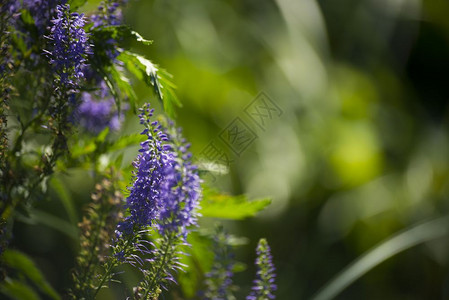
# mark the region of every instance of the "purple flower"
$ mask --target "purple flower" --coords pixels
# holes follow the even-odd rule
[[[254,281],[254,285],[251,294],[245,298],[248,300],[256,300],[275,299],[275,295],[273,294],[277,287],[274,282],[275,282],[275,269],[273,264],[269,246],[266,239],[260,239],[258,245],[256,249],[257,254],[257,258],[255,263],[257,267],[256,279]]]
[[[167,141],[167,137],[162,133],[160,125],[156,122],[151,122],[151,118],[154,110],[149,108],[147,104],[141,111],[140,118],[140,122],[147,128],[141,133],[147,136],[147,140],[141,143],[141,147],[140,152],[134,164],[136,170],[134,174],[134,180],[133,185],[130,189],[130,194],[126,200],[127,202],[126,206],[131,214],[118,226],[118,232],[130,234],[135,230],[136,232],[141,230],[144,226],[151,226],[156,218],[159,214],[158,208],[159,198],[161,194],[161,185],[163,181],[165,173],[164,169],[169,168],[173,161],[173,156],[163,144],[163,142]]]
[[[8,17],[12,17],[10,16],[18,12],[18,10],[20,7],[20,1],[16,0],[4,0],[2,4],[1,6],[0,4],[0,14],[8,14]]]
[[[201,298],[206,300],[225,299],[235,299],[232,293],[233,286],[232,281],[234,262],[234,255],[231,247],[229,244],[229,235],[225,233],[222,227],[218,227],[213,242],[214,258],[214,262],[210,271],[206,275],[205,286],[206,284],[206,290],[200,293]]]
[[[197,208],[201,194],[200,179],[197,173],[196,166],[192,165],[190,160],[191,154],[187,151],[190,146],[182,137],[180,129],[171,129],[172,134],[168,133],[168,139],[172,142],[165,147],[172,150],[173,162],[165,168],[163,173],[165,179],[162,183],[158,205],[159,211],[158,230],[165,235],[169,232],[179,232],[186,236],[188,227],[197,224],[197,214],[195,209]]]
[[[84,92],[81,95],[81,103],[78,109],[78,116],[80,125],[82,126],[90,132],[96,134],[100,132],[107,127],[115,131],[120,129],[121,124],[120,120],[123,118],[123,114],[117,111],[114,99],[110,95],[108,88],[103,80],[100,82],[100,90],[92,93]]]
[[[166,288],[169,283],[175,281],[173,273],[183,267],[180,261],[180,252],[178,246],[186,244],[185,240],[190,226],[196,225],[197,219],[195,209],[198,205],[200,194],[200,180],[196,172],[196,168],[190,162],[191,154],[187,152],[188,146],[184,139],[180,137],[180,131],[173,128],[173,123],[169,124],[169,128],[163,128],[158,121],[152,121],[153,111],[147,103],[141,111],[140,123],[146,127],[142,133],[148,139],[141,143],[140,153],[135,162],[134,182],[130,190],[130,194],[126,200],[126,204],[129,214],[118,226],[116,233],[115,249],[114,253],[118,253],[127,247],[134,247],[132,251],[124,250],[125,256],[124,260],[140,268],[145,277],[136,289],[136,293],[144,299],[153,298],[157,299],[161,292],[161,288]],[[144,232],[148,232],[152,228],[161,236],[155,240],[150,250],[144,246],[143,250],[136,249],[142,244],[142,236]],[[152,258],[144,260],[139,254],[146,255],[150,253]],[[145,261],[148,265],[148,269],[144,267]],[[131,252],[138,254],[125,255]]]
[[[42,34],[46,32],[47,28],[50,24],[50,20],[54,13],[55,8],[57,4],[65,4],[66,2],[65,0],[61,1],[55,0],[24,0],[23,3],[25,7],[29,10],[34,20],[39,33]]]
[[[111,1],[103,1],[98,8],[98,12],[90,17],[93,23],[93,28],[110,25],[120,25],[122,21],[122,12],[120,7],[120,3]]]
[[[83,69],[86,64],[86,55],[90,53],[90,46],[88,42],[88,36],[84,30],[85,19],[83,14],[73,13],[69,12],[69,5],[57,5],[56,10],[56,16],[52,21],[53,24],[49,38],[52,41],[53,47],[52,51],[46,51],[50,58],[50,62],[58,76],[57,81],[63,86],[70,89],[74,89],[78,88],[80,80],[84,77]]]
[[[126,201],[130,214],[120,226],[119,231],[133,228],[139,230],[144,226],[155,225],[161,235],[167,235],[172,233],[186,235],[188,226],[196,225],[197,217],[195,210],[198,205],[201,193],[200,180],[196,172],[196,167],[190,163],[191,154],[187,152],[188,146],[180,135],[180,130],[172,130],[170,134],[156,121],[152,122],[153,111],[147,104],[140,115],[140,123],[146,127],[142,134],[147,136],[147,140],[141,143],[140,153],[134,164],[136,168],[133,185],[130,190],[130,194]]]

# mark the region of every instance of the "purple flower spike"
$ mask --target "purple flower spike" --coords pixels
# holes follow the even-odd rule
[[[180,132],[172,128],[172,122],[168,130],[152,119],[153,110],[146,104],[141,110],[140,123],[146,127],[141,134],[146,136],[147,140],[141,143],[139,154],[134,164],[135,168],[133,185],[130,189],[130,194],[126,200],[126,204],[129,214],[116,230],[116,248],[115,253],[120,253],[121,247],[128,245],[141,243],[140,233],[153,229],[161,237],[154,241],[154,248],[150,250],[152,258],[145,261],[150,264],[150,271],[139,267],[144,274],[144,278],[135,289],[135,296],[140,299],[158,299],[162,289],[166,289],[169,283],[175,282],[173,274],[184,267],[180,262],[181,253],[178,247],[186,244],[186,238],[190,227],[197,224],[197,216],[196,209],[201,195],[200,180],[196,172],[196,168],[184,156],[184,141],[180,136]],[[139,266],[139,254],[129,256],[124,259]]]
[[[147,140],[141,143],[140,152],[134,164],[136,168],[133,185],[130,190],[130,194],[126,201],[130,214],[119,227],[119,231],[125,228],[137,230],[145,226],[150,226],[154,225],[161,235],[178,234],[186,236],[188,231],[188,227],[196,225],[197,221],[197,215],[196,210],[201,194],[200,179],[196,172],[196,167],[187,160],[180,149],[186,148],[179,136],[179,131],[175,130],[171,134],[156,121],[152,121],[153,110],[147,105],[141,108],[140,123],[146,127],[142,134],[147,136]]]
[[[133,230],[139,230],[146,226],[151,226],[153,222],[158,215],[158,206],[160,194],[160,189],[164,176],[164,169],[170,166],[173,162],[173,156],[168,152],[163,150],[161,142],[157,137],[152,126],[141,133],[147,136],[147,140],[141,143],[141,148],[138,156],[134,164],[136,170],[134,174],[134,181],[133,185],[130,189],[130,195],[128,196],[126,206],[129,210],[130,214],[119,226],[118,230],[126,234],[131,234]],[[140,119],[140,124],[148,124],[148,120],[152,117],[152,110],[150,110],[148,104],[141,110]]]
[[[204,276],[206,277],[205,282],[206,290],[199,293],[200,298],[205,300],[226,299],[235,299],[232,291],[234,288],[232,279],[233,275],[233,268],[235,264],[233,251],[229,241],[231,237],[224,231],[222,227],[218,227],[215,235],[213,241],[214,261],[211,270]]]
[[[40,34],[46,33],[52,15],[57,4],[65,4],[67,1],[49,0],[24,0],[23,5],[29,10],[35,21],[35,24]]]
[[[184,156],[182,150],[185,146],[180,137],[180,132],[175,129],[173,134],[163,134],[158,137],[163,140],[174,141],[170,144],[166,145],[165,149],[172,149],[173,162],[163,170],[165,179],[161,186],[159,202],[160,220],[158,223],[159,231],[165,234],[172,232],[179,232],[185,236],[188,234],[188,227],[197,225],[197,215],[195,210],[199,204],[199,200],[201,195],[200,179],[196,171],[196,166],[192,165],[189,159]]]
[[[57,81],[63,86],[69,89],[74,89],[78,88],[79,82],[84,77],[83,70],[86,64],[86,55],[91,53],[90,46],[88,42],[88,36],[84,30],[85,19],[83,14],[71,13],[69,5],[57,5],[56,10],[56,16],[52,21],[53,24],[49,38],[53,43],[52,51],[46,51],[50,59],[50,63],[58,75]]]
[[[257,266],[257,274],[252,291],[249,296],[246,297],[247,300],[258,300],[275,299],[274,291],[278,288],[274,282],[275,280],[275,269],[272,260],[271,251],[266,239],[260,239],[260,240],[256,249],[257,254],[257,258],[255,263]]]

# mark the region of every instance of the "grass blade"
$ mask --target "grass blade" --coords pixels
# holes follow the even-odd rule
[[[350,264],[326,284],[312,299],[315,300],[324,300],[333,299],[347,287],[359,278],[384,261],[399,253],[412,247],[444,236],[449,233],[449,217],[447,216],[431,220],[414,226],[394,235],[373,248]]]

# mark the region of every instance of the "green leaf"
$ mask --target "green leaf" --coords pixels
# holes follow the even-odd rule
[[[69,0],[68,3],[70,6],[70,8],[72,12],[76,11],[79,7],[83,6],[87,1],[88,0]]]
[[[428,221],[408,228],[399,233],[394,235],[378,245],[357,259],[344,269],[326,284],[312,299],[315,300],[328,300],[333,299],[352,283],[372,269],[393,256],[416,245],[449,235],[449,217],[447,216]]]
[[[95,151],[97,147],[97,146],[94,141],[88,141],[86,144],[84,140],[80,140],[78,143],[78,144],[72,146],[71,153],[71,157],[74,159],[78,158],[84,155],[86,155]]]
[[[10,36],[11,36],[12,44],[14,47],[14,49],[18,49],[23,54],[27,53],[29,51],[27,46],[25,42],[24,34],[20,33],[16,31],[17,32],[13,32]]]
[[[223,175],[228,174],[229,170],[228,166],[210,161],[205,161],[207,160],[200,159],[200,160],[196,162],[196,164],[200,173],[213,173],[219,175]]]
[[[49,296],[53,299],[61,299],[57,293],[50,285],[46,280],[43,275],[30,258],[24,254],[18,251],[9,249],[3,253],[3,262],[11,268],[16,270],[21,273],[25,276],[32,282],[44,293]],[[5,288],[10,291],[17,292],[18,287],[22,286],[25,291],[24,285],[18,282],[13,282],[13,284],[6,287],[2,286],[2,291],[4,287]],[[17,299],[39,299],[37,296],[34,298],[23,297]],[[30,288],[27,292],[25,293],[30,293]]]
[[[40,299],[36,292],[34,290],[24,283],[15,280],[7,279],[0,285],[0,289],[1,293],[7,296],[12,299],[20,300],[24,299],[31,300],[38,300]]]
[[[124,149],[124,148],[135,145],[138,145],[146,139],[147,138],[143,135],[139,134],[132,134],[130,135],[122,136],[111,145],[108,149],[111,151]]]
[[[112,85],[112,89],[116,89],[117,88],[122,96],[122,98],[127,97],[131,106],[135,109],[137,98],[135,94],[134,90],[131,85],[129,78],[127,78],[125,74],[114,65],[113,65],[108,68],[109,77],[110,75],[112,80],[115,84]],[[120,101],[117,101],[117,97],[116,99],[116,103],[118,107],[118,110],[120,110]]]
[[[121,47],[125,45],[122,45],[130,42],[130,41],[134,41],[142,44],[146,46],[150,45],[154,42],[152,40],[148,40],[144,38],[138,33],[132,30],[130,26],[124,25],[113,25],[109,26],[104,26],[98,27],[92,30],[92,34],[93,34],[95,38],[102,39],[107,38],[111,38],[119,42]]]
[[[175,106],[182,106],[174,91],[176,87],[171,81],[171,75],[163,70],[159,70],[158,67],[149,60],[137,54],[127,51],[123,51],[117,58],[124,63],[127,69],[139,79],[145,82],[149,87],[153,88],[153,90],[158,99],[163,103],[164,109],[169,116],[173,117],[175,113]]]
[[[218,192],[204,187],[203,201],[202,199],[200,213],[205,217],[209,217],[238,220],[253,216],[258,212],[262,210],[271,203],[271,199],[265,199],[249,200],[246,195],[241,195],[235,196],[219,194]]]
[[[129,36],[135,39],[136,41],[145,45],[150,45],[154,42],[152,40],[148,40],[143,38],[140,34],[135,31],[131,30],[129,33]]]
[[[160,84],[161,85],[164,99],[163,101],[164,105],[164,108],[168,115],[172,117],[175,116],[175,107],[182,107],[182,104],[177,96],[175,92],[176,86],[172,81],[173,76],[169,73],[163,69],[159,69],[158,76]]]
[[[102,143],[104,142],[106,137],[109,132],[109,127],[106,127],[105,129],[100,132],[96,138],[96,140],[98,143]]]
[[[20,17],[24,24],[31,26],[35,26],[35,22],[29,10],[25,9],[21,9],[20,12]]]
[[[61,232],[72,238],[77,241],[78,237],[78,228],[65,220],[48,213],[34,209],[31,214],[32,221],[42,224]]]
[[[189,299],[195,297],[197,292],[201,286],[204,279],[204,275],[211,267],[214,257],[214,253],[210,250],[211,242],[209,238],[201,235],[197,232],[191,232],[187,238],[189,245],[183,252],[188,254],[181,257],[181,263],[187,266],[184,270],[184,272],[180,272],[177,279],[181,287],[184,296]]]
[[[50,181],[50,186],[55,192],[57,194],[63,205],[72,224],[76,226],[78,221],[78,218],[77,213],[70,194],[61,179],[56,176],[52,176],[51,180]]]

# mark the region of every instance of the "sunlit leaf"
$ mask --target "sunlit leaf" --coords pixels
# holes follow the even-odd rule
[[[130,41],[134,41],[142,44],[147,46],[152,44],[153,41],[143,38],[140,34],[133,30],[129,26],[125,25],[111,25],[109,26],[104,26],[98,27],[93,30],[93,34],[98,37],[104,37],[111,38],[115,40],[120,42],[121,46],[123,46],[123,43],[127,43]]]
[[[23,10],[20,10],[20,17],[23,22],[27,25],[35,26],[35,22],[32,16],[29,11],[30,10],[25,9],[21,9]]]
[[[99,133],[96,138],[96,141],[100,143],[104,142],[106,137],[109,132],[109,127],[107,127]]]
[[[113,89],[117,89],[122,96],[122,99],[126,97],[133,109],[135,109],[137,98],[133,88],[129,79],[121,70],[113,65],[108,68],[108,71],[113,88]],[[121,109],[121,104],[120,106],[121,101],[116,101],[119,112]]]
[[[74,145],[73,146],[71,149],[71,157],[75,159],[80,157],[81,156],[86,155],[95,151],[97,147],[93,140],[86,143],[79,141],[79,143]]]
[[[258,212],[262,210],[271,203],[271,199],[263,199],[249,200],[246,195],[242,195],[234,196],[222,194],[210,189],[205,188],[200,212],[205,217],[210,217],[228,219],[242,219],[253,216]]]
[[[169,116],[173,117],[175,113],[174,108],[177,106],[182,106],[174,91],[176,87],[171,81],[171,75],[163,70],[158,69],[158,67],[149,60],[137,54],[127,51],[123,51],[118,58],[120,60],[125,64],[126,68],[140,80],[144,81],[149,87],[152,87],[155,94],[158,98],[163,103],[164,109]]]
[[[72,11],[77,11],[75,10],[82,6],[88,1],[86,0],[69,0],[68,3],[69,4]]]

